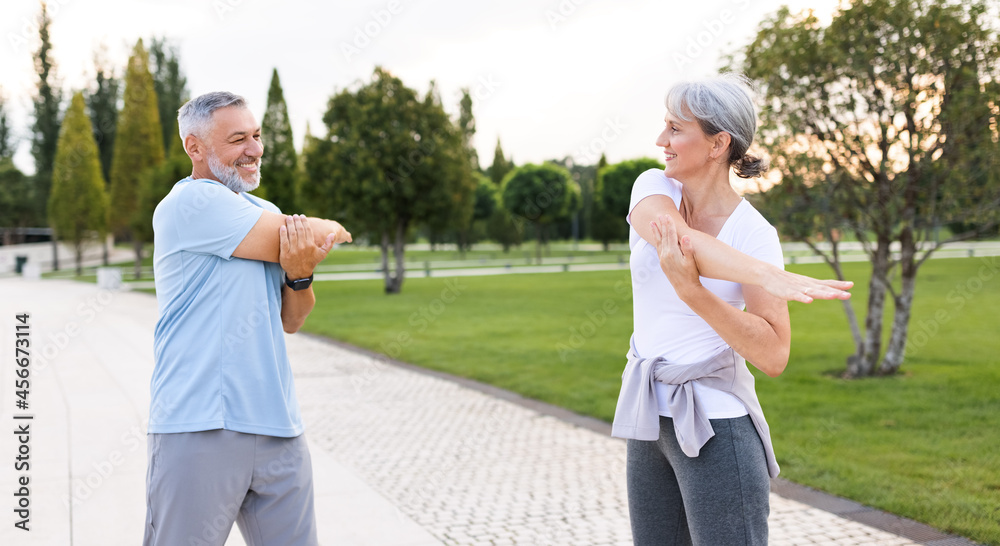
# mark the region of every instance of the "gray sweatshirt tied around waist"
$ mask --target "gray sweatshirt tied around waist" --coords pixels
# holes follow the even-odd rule
[[[687,457],[697,457],[702,446],[715,434],[710,422],[694,393],[693,383],[730,393],[737,397],[746,407],[764,446],[770,477],[775,478],[780,471],[772,447],[768,426],[754,388],[754,378],[741,357],[731,348],[727,348],[719,354],[700,363],[680,365],[668,363],[663,357],[643,358],[638,356],[633,337],[630,341],[628,361],[622,376],[622,385],[613,423],[612,436],[639,440],[654,441],[660,439],[659,410],[654,381],[661,382],[669,386],[667,405],[671,413],[678,442]]]

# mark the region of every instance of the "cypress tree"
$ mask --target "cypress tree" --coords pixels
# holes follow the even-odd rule
[[[181,70],[176,48],[164,38],[152,38],[149,52],[151,69],[156,93],[165,154],[171,155],[171,143],[176,141],[171,137],[171,128],[175,126],[177,112],[186,100],[188,93],[186,85],[187,81]]]
[[[96,85],[87,98],[87,103],[93,127],[94,138],[97,143],[101,159],[102,171],[105,181],[109,181],[114,147],[115,134],[118,118],[118,103],[120,96],[121,79],[115,76],[113,67],[109,66],[104,56],[99,53],[95,55],[96,76],[95,81]]]
[[[191,175],[193,165],[184,150],[175,119],[172,125],[173,131],[172,142],[169,147],[170,153],[164,162],[157,166],[144,170],[139,179],[138,204],[132,220],[132,229],[135,237],[145,242],[153,242],[152,218],[156,207],[162,199],[166,196],[177,181]]]
[[[83,248],[91,232],[106,233],[107,223],[108,198],[106,194],[97,145],[93,137],[91,121],[86,113],[83,94],[79,92],[74,95],[61,129],[54,161],[51,192],[48,204],[48,215],[49,223],[59,239],[71,243],[75,250],[77,275],[81,275]]]
[[[472,139],[476,131],[476,127],[474,115],[472,111],[472,98],[467,87],[462,90],[462,97],[460,101],[460,113],[458,122],[463,138],[463,144],[467,151],[472,169],[477,172],[480,171],[478,153],[472,145]]]
[[[16,147],[11,128],[6,106],[6,100],[2,92],[2,88],[0,88],[0,160],[5,159],[11,159],[16,151]]]
[[[12,159],[16,148],[16,143],[13,137],[3,94],[0,92],[0,220],[0,229],[7,228],[28,227],[35,216],[31,213],[34,207],[34,197],[30,179],[14,166]],[[16,242],[13,236],[14,232],[8,229],[3,229],[3,244],[12,244]]]
[[[36,202],[33,208],[39,224],[43,223],[46,206],[52,181],[52,171],[60,129],[60,104],[63,96],[56,82],[55,71],[56,67],[51,55],[50,27],[52,22],[45,3],[43,1],[38,22],[40,45],[34,57],[35,70],[39,77],[37,91],[34,101],[34,119],[32,139],[32,153],[35,163],[36,173],[34,178]]]
[[[277,70],[273,69],[268,95],[267,106],[262,122],[262,139],[265,145],[265,150],[261,168],[261,185],[253,194],[266,198],[278,207],[282,212],[290,214],[301,212],[300,193],[300,172],[297,155],[294,146],[292,130],[286,103]]]
[[[489,174],[492,181],[499,187],[507,174],[513,167],[512,162],[506,159],[503,152],[499,138],[498,138],[492,165],[489,170]]]
[[[125,78],[124,105],[119,117],[112,162],[110,188],[111,202],[110,227],[116,235],[132,239],[135,251],[135,277],[140,278],[143,240],[132,232],[132,223],[135,212],[139,207],[138,196],[139,181],[144,170],[158,166],[164,159],[164,148],[156,95],[149,67],[148,56],[141,39],[137,43],[129,60]]]

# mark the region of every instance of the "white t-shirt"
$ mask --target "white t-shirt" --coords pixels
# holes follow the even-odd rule
[[[642,173],[633,185],[627,220],[630,226],[630,264],[633,292],[634,324],[634,340],[639,355],[645,358],[662,356],[669,362],[683,364],[697,363],[717,354],[729,346],[705,321],[680,300],[660,266],[656,247],[640,237],[631,226],[630,213],[642,199],[651,195],[667,195],[679,208],[682,197],[682,184],[657,168]],[[783,268],[783,256],[777,232],[757,210],[744,198],[725,222],[717,239],[750,256]],[[734,395],[694,383],[694,392],[709,418],[731,418],[748,414],[744,406]],[[745,309],[741,284],[701,277],[702,285],[737,309]],[[670,413],[665,403],[667,386],[656,383],[660,414],[669,417]]]

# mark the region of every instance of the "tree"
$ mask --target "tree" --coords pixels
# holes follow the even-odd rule
[[[100,157],[103,177],[107,189],[110,179],[110,174],[114,148],[114,139],[118,117],[118,105],[120,97],[121,82],[120,78],[116,76],[114,67],[110,65],[106,55],[106,47],[102,46],[94,53],[94,64],[96,73],[95,85],[87,96],[87,103],[90,117],[93,127],[94,138],[98,146]],[[106,238],[102,245],[102,258],[104,266],[108,265],[109,257],[108,242]]]
[[[172,127],[175,127],[178,110],[188,98],[187,81],[181,70],[176,47],[163,37],[151,39],[149,54],[149,62],[153,80],[153,86],[156,94],[158,111],[165,157],[171,154],[169,147],[175,140],[170,133]]]
[[[498,202],[493,214],[487,219],[486,232],[488,237],[502,246],[504,253],[508,253],[512,246],[521,246],[523,238],[523,232],[522,221],[515,217],[503,207],[498,193]]]
[[[118,106],[120,95],[120,79],[115,76],[114,68],[110,65],[102,49],[95,53],[94,60],[96,73],[95,86],[86,98],[93,127],[93,133],[99,149],[103,176],[105,181],[109,181],[114,147],[114,140],[118,117]]]
[[[567,170],[560,166],[549,164],[527,164],[512,171],[506,176],[502,184],[502,201],[505,209],[512,214],[523,218],[535,226],[538,243],[536,250],[537,261],[541,263],[541,250],[546,241],[546,228],[555,221],[568,217],[580,207],[579,191]]]
[[[460,101],[460,114],[458,120],[458,127],[462,141],[462,146],[469,165],[467,172],[469,179],[462,186],[473,190],[464,193],[464,199],[457,204],[456,210],[457,214],[453,226],[456,233],[457,245],[460,251],[464,254],[471,246],[477,237],[474,233],[474,223],[481,218],[476,218],[476,209],[480,180],[478,155],[472,143],[472,139],[476,131],[474,115],[472,111],[472,100],[468,89],[462,89],[462,97]]]
[[[549,160],[545,162],[563,167],[567,170],[579,189],[579,195],[580,203],[579,207],[573,207],[576,212],[570,216],[554,223],[554,235],[559,238],[569,238],[576,242],[582,237],[586,237],[590,230],[591,214],[593,206],[593,197],[596,180],[597,166],[578,163],[570,156],[566,156],[559,160]]]
[[[380,242],[386,293],[399,293],[404,277],[404,243],[408,229],[415,225],[452,217],[474,188],[470,185],[469,164],[458,128],[445,112],[432,86],[423,100],[400,80],[379,66],[369,81],[351,90],[344,90],[331,97],[323,120],[328,129],[326,139],[313,139],[306,162],[311,180],[305,196],[324,216],[342,219],[353,233],[364,233]],[[388,262],[390,246],[395,260],[395,272],[390,272]]]
[[[111,173],[110,190],[111,201],[110,228],[118,236],[131,239],[135,250],[134,274],[137,279],[141,277],[142,250],[144,241],[142,237],[132,232],[133,217],[139,207],[138,192],[140,177],[145,169],[158,166],[164,159],[164,148],[156,95],[151,74],[149,70],[148,56],[140,38],[134,48],[126,71],[123,108],[119,116]]]
[[[14,165],[12,159],[16,149],[16,144],[13,137],[6,108],[5,98],[0,91],[0,220],[0,226],[3,230],[3,237],[2,244],[7,245],[17,242],[13,236],[15,230],[9,229],[28,227],[33,219],[34,196],[31,180]]]
[[[503,180],[506,176],[514,167],[512,160],[508,160],[504,155],[499,138],[498,137],[493,160],[493,162],[488,173],[492,181],[500,187]]]
[[[51,55],[50,27],[52,22],[45,3],[43,1],[38,21],[40,45],[34,57],[35,69],[38,79],[37,92],[34,98],[34,120],[32,136],[32,153],[35,163],[36,172],[34,179],[36,201],[34,205],[35,221],[43,223],[52,180],[52,174],[60,128],[60,109],[62,94],[56,79],[56,67]]]
[[[0,157],[0,216],[3,220],[0,224],[0,228],[4,228],[3,241],[4,245],[23,242],[23,235],[17,238],[13,237],[19,228],[30,227],[35,219],[32,209],[34,196],[31,180],[15,166],[11,158],[7,157]]]
[[[463,88],[460,103],[460,113],[458,123],[462,136],[463,144],[468,154],[471,167],[473,171],[480,171],[479,161],[477,152],[472,144],[472,139],[476,131],[476,127],[474,115],[472,111],[472,99],[468,88]]]
[[[488,238],[502,245],[504,253],[509,252],[511,246],[520,246],[522,242],[524,229],[523,220],[511,214],[503,205],[501,192],[503,179],[515,165],[505,157],[498,137],[494,154],[493,163],[487,170],[487,174],[497,189],[497,206],[492,215],[488,218],[486,230]]]
[[[986,3],[979,1],[858,0],[837,13],[825,29],[811,13],[794,15],[784,8],[762,24],[754,41],[742,52],[744,71],[761,83],[767,106],[762,112],[762,140],[781,175],[781,183],[765,193],[759,201],[784,234],[809,245],[842,277],[837,241],[842,230],[858,238],[871,260],[872,270],[864,332],[845,301],[856,350],[847,360],[846,377],[896,373],[903,363],[918,269],[943,243],[975,235],[972,231],[938,241],[936,227],[955,220],[974,221],[980,227],[996,224],[1000,200],[997,134],[999,90],[996,60],[1000,49]],[[888,344],[883,354],[883,322],[888,296],[894,305]],[[828,246],[818,244],[820,235]],[[898,244],[898,254],[889,248]]]
[[[294,145],[291,124],[277,70],[274,68],[268,93],[267,104],[262,123],[262,139],[265,145],[265,154],[261,169],[261,184],[254,194],[266,198],[287,214],[293,214],[301,212],[299,197],[301,182],[297,156]]]
[[[95,231],[102,235],[106,232],[108,203],[97,145],[93,137],[91,121],[85,112],[85,102],[82,92],[78,92],[73,97],[61,128],[53,170],[52,190],[48,204],[48,219],[58,238],[71,243],[75,250],[77,275],[82,275],[82,260],[84,244]]]
[[[159,203],[170,191],[175,183],[191,175],[192,171],[192,163],[184,150],[175,119],[172,125],[173,129],[172,143],[169,147],[170,155],[160,165],[144,170],[138,180],[137,207],[132,218],[131,226],[134,237],[143,241],[149,242],[153,241],[152,219],[156,207]]]
[[[0,160],[5,159],[12,159],[16,149],[16,144],[7,111],[6,106],[6,99],[3,94],[1,87],[0,90]]]
[[[604,249],[608,250],[610,241],[625,241],[628,237],[628,225],[625,220],[630,202],[632,186],[639,175],[650,169],[662,169],[662,164],[657,160],[646,158],[628,160],[604,167],[598,171],[595,191],[593,236],[604,244]]]
[[[608,165],[607,157],[603,152],[596,166],[595,166],[592,179],[588,185],[581,184],[582,195],[583,199],[584,221],[585,230],[584,228],[585,237],[592,238],[596,237],[594,232],[595,214],[595,200],[597,180],[597,176],[600,171]]]
[[[462,254],[471,249],[472,245],[486,237],[486,222],[497,206],[497,189],[490,179],[481,173],[470,169],[469,175],[474,186],[471,191],[463,191],[463,198],[457,204],[455,209],[457,214],[453,226],[456,236],[457,247]]]

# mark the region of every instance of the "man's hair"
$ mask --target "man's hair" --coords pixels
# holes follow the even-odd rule
[[[229,92],[220,91],[203,94],[185,103],[178,111],[178,124],[180,136],[183,142],[188,135],[193,134],[204,139],[211,127],[213,114],[216,110],[227,107],[236,107],[247,108],[247,102],[243,97]]]

